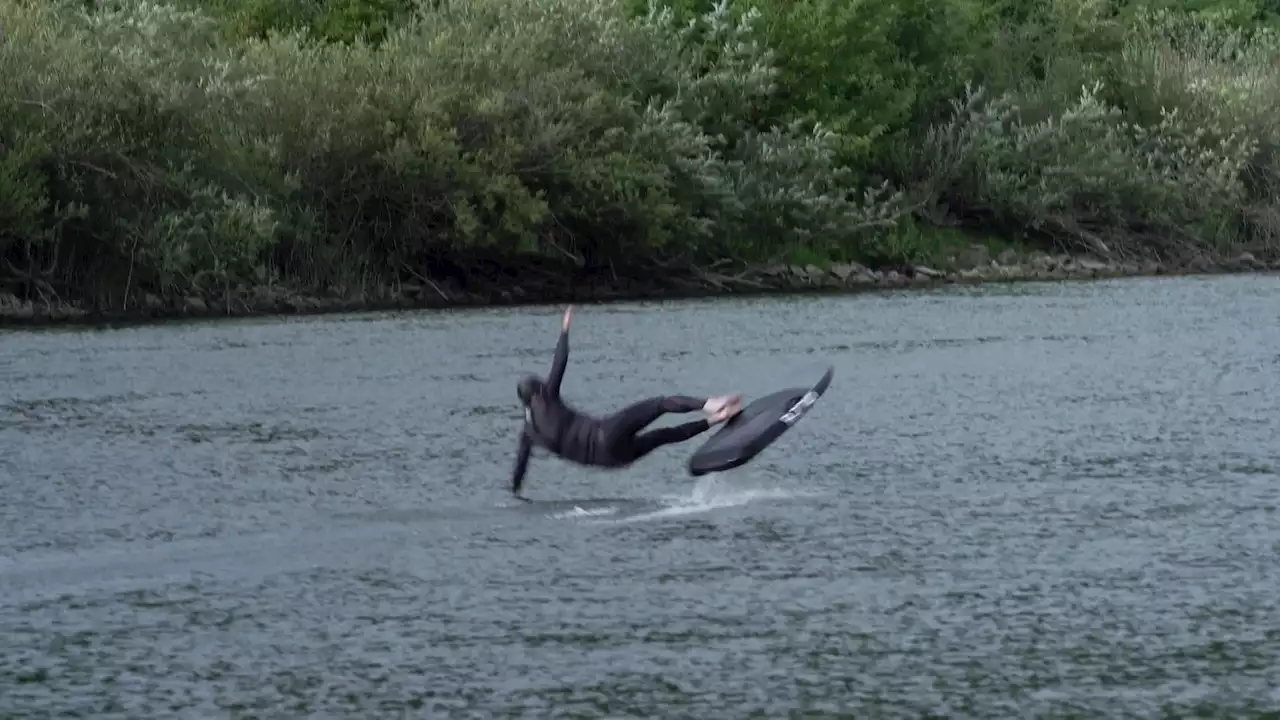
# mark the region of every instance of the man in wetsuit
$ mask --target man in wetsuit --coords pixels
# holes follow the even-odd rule
[[[567,460],[588,466],[618,468],[631,464],[661,446],[686,441],[735,415],[740,409],[741,395],[702,399],[685,396],[658,396],[643,400],[603,418],[592,417],[571,408],[560,398],[560,387],[568,359],[568,335],[572,314],[571,306],[565,312],[551,372],[545,380],[530,374],[518,382],[518,395],[524,408],[525,422],[520,434],[511,487],[512,494],[519,497],[533,445],[537,445]],[[706,418],[675,426],[640,432],[665,413],[690,413],[698,410],[707,412]]]

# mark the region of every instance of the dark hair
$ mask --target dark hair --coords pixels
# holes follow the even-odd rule
[[[544,384],[542,379],[533,375],[525,375],[518,383],[517,391],[519,397],[523,404],[527,405],[531,403],[532,398],[540,392]]]

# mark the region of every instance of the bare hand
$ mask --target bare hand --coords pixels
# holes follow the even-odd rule
[[[571,322],[573,309],[571,305],[566,310],[563,318],[562,329],[565,333],[569,330]]]

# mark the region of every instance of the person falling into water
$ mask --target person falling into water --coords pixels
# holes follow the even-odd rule
[[[527,375],[518,382],[518,396],[523,406],[525,418],[519,437],[514,469],[510,490],[519,499],[533,446],[537,445],[569,461],[591,467],[618,468],[628,466],[661,446],[684,442],[731,418],[741,410],[741,394],[707,398],[676,395],[650,397],[602,418],[597,418],[573,409],[560,397],[560,388],[568,358],[568,337],[572,314],[571,306],[566,309],[551,371],[545,380],[534,375]],[[666,413],[689,413],[699,410],[705,412],[708,417],[679,425],[640,432]]]

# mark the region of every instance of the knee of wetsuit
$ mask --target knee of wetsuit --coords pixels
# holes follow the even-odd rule
[[[529,405],[532,399],[541,389],[543,385],[542,379],[533,375],[527,375],[518,382],[517,393],[523,405]]]

